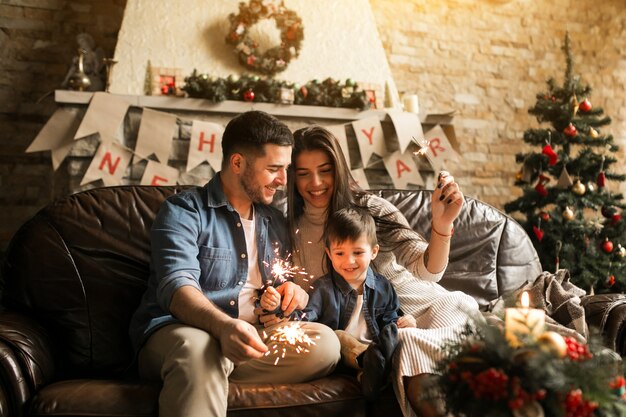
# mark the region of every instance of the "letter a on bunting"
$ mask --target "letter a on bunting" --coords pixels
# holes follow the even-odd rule
[[[410,183],[420,186],[424,185],[423,180],[415,163],[411,152],[400,153],[398,150],[383,159],[386,168],[391,178],[395,188],[400,189],[404,189]]]
[[[374,153],[381,157],[383,157],[388,153],[385,145],[385,139],[383,133],[382,126],[378,117],[374,116],[372,117],[352,122],[364,167],[368,166],[371,155]]]
[[[222,149],[221,144],[224,127],[219,124],[194,120],[192,126],[189,151],[186,170],[187,172],[198,166],[203,162],[207,161],[215,172],[221,170],[222,154]]]

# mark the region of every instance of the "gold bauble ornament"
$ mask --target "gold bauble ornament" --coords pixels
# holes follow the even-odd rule
[[[574,213],[571,208],[567,207],[563,210],[562,215],[562,216],[565,220],[570,221],[574,219]]]
[[[578,195],[583,195],[586,191],[585,185],[579,180],[576,180],[576,181],[572,187],[572,192],[573,192]]]
[[[619,244],[618,243],[617,249],[615,252],[615,254],[621,258],[622,258],[626,257],[626,248],[625,248]]]
[[[595,139],[596,138],[600,135],[599,134],[594,128],[590,127],[589,130],[589,135],[590,137]]]
[[[553,331],[546,331],[537,338],[537,342],[541,349],[551,352],[558,357],[564,357],[567,353],[567,345],[564,339],[560,334]]]

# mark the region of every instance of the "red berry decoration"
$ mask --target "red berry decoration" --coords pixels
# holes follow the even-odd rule
[[[565,136],[566,135],[570,137],[575,137],[577,134],[577,130],[575,126],[571,123],[564,129]]]
[[[579,105],[579,110],[586,113],[590,111],[592,107],[591,103],[586,97]]]
[[[613,244],[612,242],[607,239],[609,238],[605,238],[605,240],[602,245],[602,249],[605,253],[610,254],[613,250],[614,245]]]
[[[255,93],[251,90],[248,90],[243,93],[243,97],[244,101],[248,102],[252,102],[253,101],[255,97]]]
[[[611,287],[612,286],[615,284],[615,279],[614,275],[610,275],[608,278],[607,283],[607,287]]]

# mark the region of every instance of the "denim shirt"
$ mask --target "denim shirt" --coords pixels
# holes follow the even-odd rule
[[[238,296],[247,279],[248,263],[245,236],[238,212],[234,210],[224,195],[219,173],[204,187],[195,187],[170,197],[162,205],[151,229],[151,267],[147,290],[130,323],[130,336],[134,347],[137,351],[147,338],[157,329],[167,324],[178,322],[171,314],[169,308],[173,294],[180,288],[188,285],[196,288],[225,313],[234,318],[239,316]],[[271,265],[275,256],[284,256],[284,243],[289,241],[284,215],[278,210],[262,204],[254,204],[258,264],[264,284],[271,275]]]
[[[314,288],[311,292],[307,306],[302,311],[303,315],[302,320],[320,322],[335,330],[344,330],[347,326],[355,307],[358,294],[342,277],[334,271],[318,279],[314,284]],[[385,325],[397,322],[400,305],[397,295],[391,283],[384,276],[374,273],[370,266],[367,272],[363,287],[363,311],[368,331],[375,341],[378,341],[380,331]]]

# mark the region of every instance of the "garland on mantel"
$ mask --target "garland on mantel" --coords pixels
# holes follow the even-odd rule
[[[365,110],[371,107],[372,101],[353,79],[347,79],[344,84],[331,78],[321,81],[314,79],[301,86],[295,83],[252,75],[244,75],[240,77],[232,74],[225,78],[220,78],[204,74],[199,74],[195,69],[192,74],[185,78],[185,84],[182,88],[190,97],[207,99],[216,103],[226,100],[234,100],[250,102],[259,102],[283,104],[311,105],[318,106],[350,108]]]

